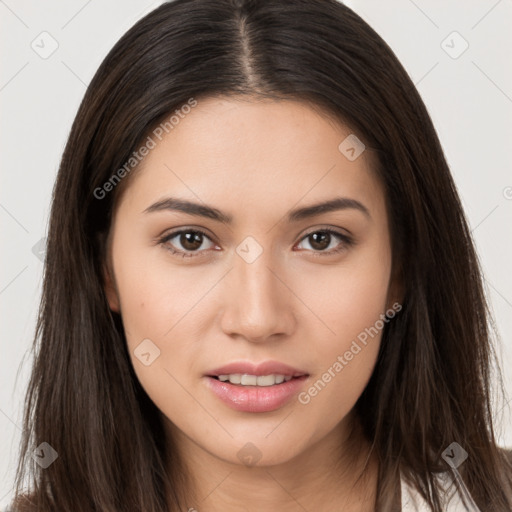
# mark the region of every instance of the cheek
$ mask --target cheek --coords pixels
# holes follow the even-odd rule
[[[194,305],[198,303],[212,285],[215,277],[204,272],[170,264],[171,255],[168,260],[164,249],[159,247],[136,249],[122,253],[123,244],[121,239],[118,246],[117,259],[113,260],[116,270],[116,278],[121,304],[121,312],[129,343],[135,343],[140,339],[152,336],[159,340],[172,338],[172,330],[188,315],[193,313]]]
[[[307,338],[314,341],[314,350],[310,351],[312,368],[315,372],[314,378],[299,401],[312,416],[322,415],[329,409],[326,428],[335,425],[353,406],[363,391],[373,371],[379,350],[383,329],[389,321],[383,316],[386,312],[391,263],[390,253],[384,240],[360,253],[358,258],[339,266],[334,275],[332,268],[301,279],[301,285],[297,293],[306,303],[315,316],[303,324],[305,329],[315,326],[316,334],[309,330]]]
[[[198,321],[197,315],[208,305],[208,292],[226,271],[222,268],[211,270],[182,267],[170,263],[163,249],[157,248],[126,251],[126,242],[128,238],[119,236],[113,256],[123,324],[132,365],[141,384],[155,403],[164,409],[173,403],[173,410],[186,410],[191,405],[190,396],[184,390],[183,386],[189,389],[191,376],[200,375],[198,352],[198,342],[203,339],[201,332],[203,322]]]
[[[121,304],[121,312],[126,339],[131,362],[139,382],[156,406],[170,418],[179,422],[179,417],[196,417],[202,413],[188,391],[196,392],[190,386],[189,378],[195,371],[197,345],[189,340],[198,338],[195,334],[194,307],[211,285],[207,286],[189,276],[185,281],[185,272],[175,269],[170,273],[170,265],[163,267],[160,263],[148,264],[148,258],[139,258],[133,253],[118,260],[116,270],[116,276]]]
[[[298,276],[292,281],[296,284],[293,289],[304,301],[317,319],[316,325],[323,341],[319,344],[327,349],[341,349],[365,329],[371,327],[387,309],[388,292],[391,268],[391,258],[390,249],[385,238],[380,239],[376,237],[372,243],[347,255],[346,259],[335,266],[319,266],[314,272],[307,272],[302,269],[296,270]],[[303,317],[313,319],[312,314]],[[305,325],[313,323],[308,320]]]

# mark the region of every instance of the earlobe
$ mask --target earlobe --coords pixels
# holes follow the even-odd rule
[[[388,291],[388,299],[387,301],[388,309],[393,309],[397,307],[396,305],[399,305],[401,310],[403,304],[405,293],[405,289],[401,272],[395,271],[390,285]]]
[[[111,310],[118,313],[120,312],[119,299],[116,286],[113,278],[112,277],[112,273],[105,264],[103,267],[104,289],[105,294]]]
[[[399,305],[401,310],[403,304],[404,298],[404,291],[402,286],[401,285],[397,285],[389,296],[388,303],[389,308],[396,309],[397,305]]]

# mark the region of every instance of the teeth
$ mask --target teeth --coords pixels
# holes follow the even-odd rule
[[[241,376],[241,382],[239,382],[243,385],[250,385],[254,386],[257,385],[259,377],[252,375],[247,375],[245,374]]]
[[[263,376],[258,376],[246,374],[232,374],[228,375],[219,375],[218,378],[219,380],[224,382],[228,381],[233,384],[236,384],[248,386],[260,386],[264,387],[282,383],[283,382],[287,382],[292,379],[292,376],[287,376],[276,374],[267,375]]]

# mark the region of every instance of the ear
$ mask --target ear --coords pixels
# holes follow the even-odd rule
[[[395,269],[392,275],[388,291],[387,301],[387,305],[388,309],[392,309],[393,305],[398,303],[401,307],[402,306],[405,294],[405,288],[403,282],[402,272],[398,269]]]
[[[120,312],[120,303],[116,285],[115,284],[115,280],[113,277],[113,273],[110,266],[104,264],[103,269],[104,291],[111,310],[118,313]]]
[[[120,302],[114,275],[112,257],[111,234],[111,229],[107,232],[102,232],[97,234],[96,242],[101,249],[100,250],[102,262],[102,269],[103,289],[111,311],[120,313]]]
[[[117,292],[117,288],[111,271],[105,264],[103,267],[103,278],[105,294],[107,298],[108,304],[111,310],[119,314],[119,296]]]

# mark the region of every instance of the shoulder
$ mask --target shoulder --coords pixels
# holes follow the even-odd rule
[[[36,505],[36,501],[34,493],[29,494],[22,494],[17,496],[7,507],[0,509],[0,512],[32,512],[39,509]]]
[[[444,489],[443,496],[443,511],[448,512],[458,512],[467,510],[459,494],[456,489],[455,481],[458,474],[451,471],[447,471],[437,475],[437,479],[441,488]],[[402,512],[429,512],[430,508],[417,490],[407,482],[405,478],[401,475],[400,481]],[[511,474],[512,474],[512,448],[499,448],[499,451],[510,466]]]
[[[441,498],[442,502],[442,510],[445,512],[461,512],[467,510],[456,488],[454,475],[449,471],[438,474],[436,477],[440,487],[443,491]],[[430,512],[431,510],[428,504],[418,491],[401,478],[401,512]]]
[[[512,448],[501,448],[500,450],[509,463],[510,464],[512,465]]]
[[[462,501],[455,488],[451,472],[439,473],[436,478],[437,478],[440,488],[444,490],[442,494],[443,506],[442,510],[445,512],[459,512],[464,510]],[[400,480],[401,496],[401,512],[430,512],[430,508],[425,500],[417,490],[405,480],[402,475]]]

